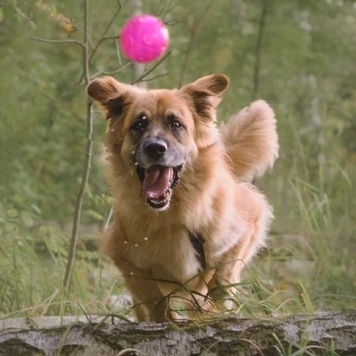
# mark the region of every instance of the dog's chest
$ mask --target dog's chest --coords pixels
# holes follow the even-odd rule
[[[153,231],[149,234],[139,236],[137,235],[132,239],[133,247],[129,249],[130,253],[130,259],[139,269],[148,269],[155,266],[155,271],[162,271],[161,276],[154,276],[157,278],[173,278],[177,281],[183,282],[199,273],[200,265],[199,261],[196,256],[196,251],[190,240],[189,233],[184,229],[162,229],[158,231]]]

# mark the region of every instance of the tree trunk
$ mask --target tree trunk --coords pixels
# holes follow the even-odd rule
[[[136,82],[139,78],[143,76],[145,69],[145,65],[144,63],[132,62],[133,68],[133,81]],[[132,0],[128,3],[131,8],[132,16],[136,16],[142,14],[142,9],[143,5],[142,4],[142,0]],[[141,87],[142,86],[146,87],[146,83],[141,83]]]
[[[89,316],[80,319],[68,317],[60,318],[52,317],[32,319],[13,319],[0,322],[0,355],[98,355],[102,356],[143,355],[157,356],[218,355],[287,355],[299,350],[301,354],[311,354],[356,355],[356,311],[346,311],[344,312],[324,312],[309,316],[305,315],[259,319],[250,319],[231,317],[206,323],[181,323],[177,325],[152,323],[138,323],[120,322],[116,325],[108,323],[108,319],[98,318],[88,321]]]

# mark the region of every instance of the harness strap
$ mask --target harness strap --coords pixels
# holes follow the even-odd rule
[[[203,271],[206,267],[206,262],[204,249],[203,245],[205,242],[204,238],[201,235],[197,234],[193,234],[193,233],[189,231],[189,234],[190,240],[195,250],[197,258],[199,262],[202,269]]]

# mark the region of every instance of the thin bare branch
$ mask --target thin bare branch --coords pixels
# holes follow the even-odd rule
[[[74,44],[78,45],[83,48],[84,48],[85,45],[81,42],[76,40],[72,40],[68,39],[64,40],[54,40],[41,38],[35,37],[29,37],[33,40],[46,43],[53,44]]]
[[[160,15],[164,20],[165,24],[171,24],[177,22],[175,21],[171,22],[167,22],[166,19],[167,15],[171,12],[176,8],[180,6],[182,2],[182,0],[176,2],[170,1],[167,5],[167,10],[165,10],[164,15]]]
[[[182,67],[181,74],[179,80],[179,86],[181,86],[184,80],[188,67],[189,62],[191,58],[191,55],[193,51],[196,40],[201,29],[206,20],[207,20],[210,13],[216,3],[216,0],[212,0],[208,6],[205,12],[203,13],[198,22],[193,28],[190,40],[184,61]]]
[[[116,11],[104,30],[102,35],[98,42],[94,48],[89,58],[89,62],[91,62],[92,59],[103,41],[107,39],[117,39],[117,35],[116,37],[105,37],[112,24],[119,13],[122,9],[122,7],[121,3],[117,4],[119,5],[117,11]]]
[[[120,67],[115,70],[111,71],[101,71],[96,73],[92,75],[93,78],[98,77],[104,75],[112,75],[120,72],[125,69],[126,69],[132,65],[132,63],[131,62],[127,62],[126,64]]]
[[[146,64],[133,61],[132,64],[132,70],[133,80],[135,81],[139,81],[139,77],[140,78],[144,75],[146,68]],[[143,4],[142,0],[130,0],[129,4],[131,11],[131,15],[133,16],[137,16],[142,14],[143,10]],[[143,87],[145,87],[145,83],[143,83]]]
[[[117,11],[116,11],[106,27],[103,32],[103,33],[97,43],[93,48],[91,53],[88,59],[88,64],[90,64],[97,51],[102,43],[103,42],[107,40],[117,40],[119,36],[107,36],[106,38],[106,35],[111,26],[118,14],[122,9],[122,5],[120,1],[118,3],[118,7]],[[83,79],[84,73],[83,72],[77,83],[81,83]],[[89,40],[90,42],[90,37]]]
[[[72,278],[75,261],[78,242],[78,233],[81,215],[83,199],[88,181],[91,168],[91,162],[93,143],[92,137],[93,131],[93,104],[91,99],[88,99],[87,106],[87,116],[86,120],[87,124],[87,142],[85,154],[85,163],[84,163],[82,179],[76,202],[69,252],[68,260],[66,268],[66,271],[63,283],[65,291],[68,292]],[[88,0],[84,0],[84,29],[83,62],[82,61],[83,69],[83,75],[85,83],[88,84],[90,80],[89,65],[89,21]]]
[[[261,61],[262,43],[264,35],[265,30],[266,20],[269,4],[269,0],[265,0],[261,2],[262,6],[259,24],[258,35],[256,43],[255,56],[255,60],[253,76],[253,80],[252,99],[253,100],[257,99],[259,89],[259,85]]]
[[[164,60],[170,56],[171,52],[169,51],[151,68],[147,71],[143,73],[143,75],[138,78],[134,81],[133,80],[132,84],[137,84],[139,82],[144,81],[145,76],[146,77],[156,69]]]
[[[166,76],[170,74],[170,72],[166,72],[166,73],[156,75],[156,76],[149,78],[140,80],[142,81],[140,82],[147,82],[152,81],[158,78]]]

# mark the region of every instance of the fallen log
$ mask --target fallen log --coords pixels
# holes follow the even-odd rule
[[[96,318],[90,321],[87,317],[56,317],[4,320],[0,322],[0,355],[48,355],[125,356],[147,355],[151,356],[224,355],[286,355],[298,351],[302,354],[310,354],[356,355],[356,310],[338,312],[324,312],[311,315],[300,315],[251,319],[232,317],[197,323],[186,322],[175,325],[167,323],[150,323],[114,322],[116,318]]]

